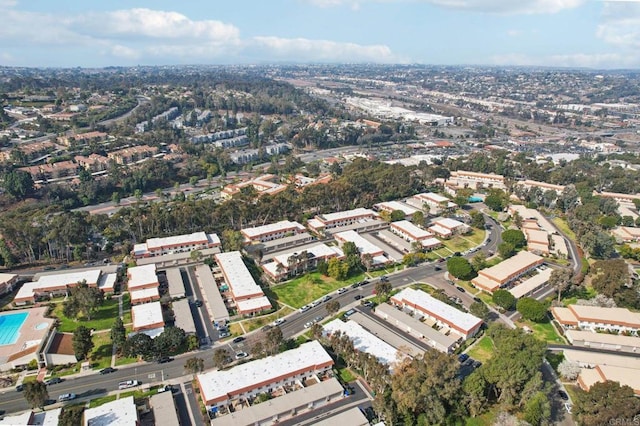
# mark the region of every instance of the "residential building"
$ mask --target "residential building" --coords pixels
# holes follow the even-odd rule
[[[606,333],[596,333],[589,331],[584,331],[572,329],[565,330],[565,336],[572,345],[587,348],[633,353],[640,353],[640,337]]]
[[[501,287],[506,286],[514,280],[532,269],[544,263],[544,258],[532,253],[525,251],[520,251],[514,256],[503,261],[496,265],[479,271],[478,276],[471,281],[475,286],[484,291],[492,293]]]
[[[271,303],[264,293],[260,286],[256,283],[243,261],[242,256],[237,250],[233,252],[221,253],[215,255],[214,257],[223,275],[227,290],[224,293],[228,292],[239,315],[249,315],[264,311],[272,308]]]
[[[359,222],[367,221],[376,219],[378,216],[373,210],[361,208],[351,210],[319,215],[315,216],[315,218],[309,220],[307,224],[310,229],[318,233],[323,233],[325,230],[333,228],[347,226]]]
[[[240,231],[244,237],[246,243],[250,243],[265,242],[290,236],[303,233],[307,230],[301,223],[284,220],[278,222],[251,228],[245,228]]]
[[[279,254],[273,257],[272,261],[262,265],[263,271],[274,281],[278,281],[287,277],[294,276],[301,272],[317,267],[318,262],[322,261],[326,262],[333,257],[340,259],[344,258],[344,254],[340,248],[335,246],[329,246],[323,243],[319,243],[306,248],[300,251],[292,251]]]
[[[558,195],[564,191],[565,187],[564,185],[558,185],[542,182],[531,180],[522,180],[524,181],[519,181],[514,184],[524,189],[529,190],[533,188],[538,188],[544,192],[554,190]]]
[[[419,243],[422,248],[428,250],[432,250],[442,246],[442,242],[433,236],[435,235],[421,228],[406,220],[393,222],[390,225],[390,231],[411,243]]]
[[[154,421],[154,426],[173,426],[180,425],[180,423],[176,406],[172,392],[168,391],[153,394],[150,398],[150,405],[153,411]]]
[[[25,167],[20,167],[19,170],[25,171],[31,175],[33,180],[37,182],[42,181],[46,181],[60,179],[77,175],[78,171],[78,165],[72,161],[68,160],[52,163],[45,163],[43,164]]]
[[[513,287],[508,291],[517,299],[527,296],[531,296],[535,292],[541,288],[548,283],[552,271],[551,267],[540,271],[532,277],[519,284]]]
[[[628,386],[633,389],[635,395],[640,397],[640,371],[637,369],[618,366],[606,365],[597,365],[593,368],[583,368],[578,376],[577,383],[584,391],[588,391],[594,384],[610,381],[618,382],[622,386]]]
[[[427,229],[431,232],[443,238],[449,238],[456,234],[463,234],[468,232],[472,229],[470,227],[462,222],[449,218],[438,218],[431,221],[431,226]]]
[[[140,424],[137,410],[133,395],[108,402],[93,408],[88,408],[84,410],[84,426],[136,426]]]
[[[570,305],[566,307],[553,307],[551,311],[555,319],[564,327],[568,329],[572,329],[589,330],[595,332],[601,331],[623,333],[630,333],[636,335],[640,327],[640,313],[633,312],[625,308],[612,308],[578,305]]]
[[[635,242],[640,241],[640,228],[633,227],[619,226],[612,231],[613,236],[617,240],[621,242]]]
[[[335,239],[341,247],[347,242],[351,242],[354,243],[364,261],[364,256],[371,256],[371,266],[377,266],[384,265],[390,262],[390,260],[382,249],[360,235],[356,231],[350,230],[349,231],[339,232],[334,235]]]
[[[92,153],[87,157],[80,155],[75,156],[74,159],[78,166],[93,173],[103,171],[108,169],[110,160],[106,157],[98,154]]]
[[[390,214],[395,211],[400,211],[404,213],[404,218],[411,218],[419,209],[398,201],[388,201],[375,204],[374,207],[378,212],[384,212]]]
[[[132,267],[128,268],[127,273],[128,280],[127,287],[130,292],[140,290],[151,288],[159,288],[159,280],[156,273],[156,264],[149,264],[147,265]]]
[[[213,408],[219,410],[235,401],[256,396],[261,393],[270,392],[281,386],[292,386],[299,382],[309,379],[317,378],[319,374],[325,373],[332,368],[334,361],[318,341],[312,341],[303,344],[296,348],[275,355],[241,364],[226,370],[215,370],[196,375],[197,384],[204,403],[210,411]]]
[[[220,194],[221,198],[225,200],[230,199],[244,188],[252,187],[259,195],[267,194],[272,195],[276,194],[286,189],[286,185],[279,183],[279,176],[268,174],[247,181],[236,184],[229,184],[222,189]]]
[[[133,330],[137,332],[144,332],[151,335],[153,337],[160,334],[164,329],[165,323],[160,302],[154,302],[137,305],[131,307],[132,320],[133,324]]]
[[[439,194],[430,192],[428,193],[423,193],[417,194],[407,199],[406,203],[415,207],[426,210],[433,214],[440,214],[444,211],[450,211],[457,208],[457,204],[454,203],[448,198]]]
[[[196,266],[195,273],[197,282],[201,289],[205,300],[205,306],[208,310],[211,319],[214,325],[225,323],[229,320],[230,316],[221,294],[224,288],[225,293],[228,291],[228,287],[225,283],[219,289],[217,285],[211,269],[207,264],[201,264]]]
[[[134,146],[107,153],[108,158],[115,161],[118,164],[125,165],[141,161],[151,157],[157,154],[159,148],[146,145],[139,146]]]
[[[607,192],[600,192],[594,191],[592,195],[604,198],[610,198],[615,200],[620,203],[623,203],[629,205],[633,205],[633,200],[640,200],[640,194],[627,194]]]
[[[99,268],[90,270],[79,270],[71,272],[61,273],[55,273],[37,276],[37,281],[25,283],[20,288],[16,294],[13,302],[15,306],[20,306],[30,303],[35,303],[37,298],[59,295],[66,295],[70,288],[80,285],[84,282],[87,286],[100,288],[100,283],[103,283],[106,277]],[[115,278],[115,274],[106,274],[111,275]]]
[[[431,347],[439,351],[446,353],[451,353],[456,349],[459,338],[451,335],[447,336],[434,329],[429,325],[415,318],[406,312],[401,311],[388,304],[384,303],[376,306],[374,313],[384,319],[392,325],[398,328],[404,332],[422,341],[424,341]]]
[[[478,189],[487,188],[506,189],[505,180],[504,176],[495,174],[489,174],[459,170],[457,171],[452,171],[448,180],[447,183],[455,185],[458,188],[467,188]]]
[[[132,305],[143,303],[147,303],[160,300],[159,287],[152,287],[150,288],[143,288],[136,290],[130,290],[129,292],[131,303]]]
[[[136,259],[141,258],[159,256],[169,254],[188,252],[213,248],[221,247],[221,242],[217,234],[207,234],[204,232],[194,232],[196,233],[174,236],[148,239],[145,243],[135,244],[132,254]]]
[[[482,320],[470,314],[461,311],[449,305],[434,298],[423,291],[405,287],[402,291],[391,297],[391,303],[413,312],[416,315],[424,317],[436,321],[435,325],[439,327],[441,332],[446,335],[452,333],[466,340],[476,334],[479,330],[483,323]]]
[[[11,292],[18,281],[18,275],[9,273],[0,273],[0,295],[6,294]]]
[[[78,144],[85,144],[91,141],[103,141],[108,137],[107,133],[96,131],[87,132],[87,133],[68,135],[58,137],[59,142],[66,146],[70,146],[74,141]]]

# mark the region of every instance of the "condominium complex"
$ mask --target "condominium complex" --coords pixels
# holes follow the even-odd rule
[[[544,258],[532,253],[525,251],[521,251],[511,258],[507,259],[496,265],[479,271],[478,276],[471,281],[475,286],[484,291],[491,293],[508,284],[517,278],[534,268],[544,263]]]
[[[588,330],[596,332],[601,331],[636,334],[640,328],[640,313],[633,312],[625,308],[612,308],[577,305],[570,305],[567,307],[553,307],[551,311],[555,319],[565,328],[574,329]]]
[[[232,300],[239,315],[248,315],[264,311],[272,308],[271,302],[264,294],[263,290],[255,281],[244,263],[240,252],[234,251],[235,252],[219,253],[214,256],[215,260],[221,271],[226,285],[226,291]]]
[[[314,216],[316,217],[310,220],[306,223],[310,229],[316,232],[320,233],[328,229],[350,225],[358,222],[372,220],[376,219],[379,216],[372,210],[364,208],[358,208],[356,209]]]
[[[245,238],[245,242],[249,243],[260,242],[265,242],[277,239],[302,233],[306,231],[305,227],[299,223],[286,220],[251,228],[245,228],[240,231]]]
[[[221,243],[217,234],[207,234],[204,232],[194,232],[196,233],[174,236],[148,239],[145,243],[135,244],[132,253],[136,259],[140,258],[151,257],[184,252],[190,252],[196,250],[201,250],[211,248],[220,247]]]

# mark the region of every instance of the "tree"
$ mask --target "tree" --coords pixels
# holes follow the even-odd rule
[[[334,258],[329,259],[328,263],[327,272],[330,277],[340,281],[344,280],[348,277],[349,271],[349,264],[334,257]]]
[[[411,220],[412,223],[420,227],[424,226],[425,219],[424,214],[422,211],[418,210],[412,215]]]
[[[219,348],[214,351],[213,358],[214,368],[221,369],[231,360],[231,356],[229,352],[226,348]]]
[[[509,291],[502,289],[498,289],[493,293],[492,297],[492,301],[502,308],[508,311],[513,310],[516,306],[516,299]]]
[[[185,332],[181,328],[173,326],[175,327],[165,327],[164,331],[153,340],[156,356],[161,357],[170,354],[176,353],[184,343],[186,338]]]
[[[471,261],[471,264],[474,270],[477,272],[483,269],[487,266],[487,261],[486,263],[487,256],[485,252],[481,251],[480,251],[474,255]]]
[[[185,370],[190,373],[194,375],[203,371],[204,369],[204,360],[200,358],[196,357],[188,358],[184,365]]]
[[[487,321],[489,316],[490,312],[487,306],[484,302],[480,302],[476,301],[470,305],[469,310],[470,313],[483,320],[483,321]]]
[[[526,238],[523,232],[519,230],[514,229],[510,229],[502,232],[501,236],[503,241],[512,245],[517,249],[524,247],[526,244]]]
[[[568,380],[576,380],[579,374],[580,374],[581,368],[579,364],[575,362],[567,360],[568,359],[563,359],[558,366],[558,371],[560,375],[564,378]]]
[[[322,260],[318,262],[317,267],[317,271],[321,274],[325,276],[328,276],[328,266],[329,266],[327,262],[323,260]]]
[[[579,424],[586,426],[591,426],[611,424],[611,420],[622,419],[632,419],[640,413],[640,400],[635,396],[632,388],[628,386],[621,386],[619,382],[607,381],[605,382],[599,382],[592,385],[588,392],[578,390],[574,400],[574,408],[573,413],[579,421]]]
[[[281,328],[277,326],[267,330],[264,343],[264,348],[267,355],[273,355],[277,353],[280,347],[284,341],[284,337]]]
[[[474,210],[470,213],[471,219],[471,226],[477,229],[484,229],[486,225],[485,219],[483,214],[480,212]]]
[[[38,407],[42,409],[49,398],[47,387],[44,382],[36,381],[24,383],[23,395],[32,408]]]
[[[225,229],[222,233],[222,239],[225,252],[226,251],[236,251],[241,250],[244,245],[244,238],[241,232],[230,229]]]
[[[515,247],[511,244],[506,242],[503,242],[498,245],[498,251],[500,256],[504,259],[511,258],[514,254],[515,256],[516,251]]]
[[[490,189],[489,194],[485,198],[485,204],[490,208],[495,211],[503,211],[508,204],[508,196],[502,190],[498,189]]]
[[[630,277],[628,265],[623,259],[612,259],[610,260],[601,260],[594,263],[591,268],[589,274],[592,278],[591,283],[594,289],[608,297],[614,297],[626,286],[630,285]]]
[[[329,300],[331,301],[327,302],[325,306],[328,314],[330,316],[335,314],[339,311],[340,307],[340,302],[336,300]]]
[[[550,275],[548,283],[550,286],[556,289],[559,304],[562,292],[571,284],[571,280],[573,273],[571,269],[565,268],[559,268],[553,270]]]
[[[475,276],[475,272],[468,260],[466,258],[459,256],[454,256],[449,258],[447,262],[447,270],[450,274],[459,279],[467,280],[472,278]]]
[[[84,406],[63,406],[62,410],[58,419],[58,426],[74,426],[82,424],[82,420],[84,408]]]
[[[30,173],[20,170],[14,170],[5,174],[4,179],[4,188],[6,192],[18,199],[22,199],[31,194],[34,188],[34,183]]]
[[[72,340],[72,344],[75,356],[78,361],[84,360],[94,346],[91,333],[91,330],[86,327],[82,325],[77,327],[74,331]]]
[[[521,228],[522,228],[523,220],[523,219],[519,212],[517,211],[513,214],[512,218],[514,223],[516,227]]]
[[[379,280],[374,284],[374,289],[375,293],[381,297],[386,297],[390,294],[392,290],[392,286],[390,282],[386,281]]]
[[[393,210],[390,214],[390,221],[393,222],[404,220],[405,220],[405,213],[401,210]]]
[[[121,350],[126,342],[126,330],[123,323],[122,319],[120,317],[116,317],[112,326],[111,332],[111,336],[112,342],[115,346],[117,350]]]
[[[90,321],[92,315],[96,312],[103,302],[103,293],[98,288],[90,287],[84,282],[79,285],[71,289],[71,295],[65,303],[65,316],[69,316],[72,318],[80,312],[84,313]]]
[[[536,322],[541,322],[545,320],[547,311],[547,306],[543,303],[529,297],[521,297],[517,302],[516,306],[519,313],[526,319]]]
[[[123,347],[123,352],[126,357],[141,357],[146,361],[156,358],[155,348],[152,338],[146,334],[142,333],[139,333],[127,339]]]

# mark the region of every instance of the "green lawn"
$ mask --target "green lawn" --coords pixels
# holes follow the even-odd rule
[[[466,421],[465,426],[491,426],[495,424],[496,418],[499,412],[500,407],[492,407],[489,411],[479,416],[471,418],[467,418]]]
[[[532,330],[534,335],[540,339],[548,343],[565,344],[567,343],[558,335],[550,321],[548,321],[541,323],[535,323],[531,321],[525,320],[519,320],[517,323],[519,327],[528,326]]]
[[[477,246],[484,240],[485,232],[484,230],[475,230],[471,233],[466,235],[457,235],[452,238],[448,240],[443,241],[444,246],[453,252],[462,252],[470,249]]]
[[[242,321],[242,325],[244,329],[248,332],[258,329],[266,325],[271,323],[277,319],[284,317],[289,314],[293,312],[293,310],[287,306],[283,306],[281,309],[274,313],[267,315],[247,320]]]
[[[111,340],[109,331],[105,333],[98,333],[93,335],[94,348],[90,356],[93,369],[102,369],[111,366],[112,348],[113,346]]]
[[[468,281],[461,280],[457,280],[453,279],[457,286],[458,285],[462,287],[468,292],[473,295],[474,295],[480,291],[476,288],[472,287],[472,284]]]
[[[323,276],[317,272],[313,272],[284,283],[273,286],[270,290],[278,301],[295,308],[299,308],[319,298],[340,288],[364,279],[364,274],[359,274],[344,281],[338,281],[332,278]]]
[[[493,354],[494,350],[493,342],[488,336],[484,336],[469,350],[466,353],[472,358],[480,361],[485,362],[491,358]]]
[[[341,380],[345,383],[347,383],[352,382],[356,380],[356,376],[347,368],[345,367],[338,370],[339,375]]]
[[[130,357],[132,358],[126,357],[116,357],[115,365],[118,366],[125,365],[137,362],[138,359],[135,357]]]
[[[576,241],[576,237],[575,233],[571,230],[566,220],[560,217],[555,216],[552,220],[552,221],[558,229],[570,239],[574,241]]]
[[[107,396],[101,397],[90,400],[89,404],[89,408],[93,408],[104,404],[110,402],[114,401],[117,399],[117,395],[109,395]]]
[[[110,300],[105,300],[103,304],[96,313],[92,316],[91,320],[82,320],[67,318],[63,313],[63,303],[58,303],[51,314],[60,320],[60,325],[57,331],[64,332],[73,332],[80,324],[90,329],[101,330],[111,329],[114,320],[118,315],[118,300],[114,298]],[[124,314],[124,324],[131,322],[131,314],[129,312]]]

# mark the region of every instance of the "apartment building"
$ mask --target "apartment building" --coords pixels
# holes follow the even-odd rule
[[[20,306],[30,303],[35,303],[37,298],[41,297],[61,295],[66,295],[69,291],[69,289],[84,283],[91,287],[104,288],[107,277],[115,279],[115,274],[103,274],[99,268],[92,270],[81,270],[64,273],[57,273],[42,275],[36,281],[23,284],[16,294],[13,302],[15,306]]]
[[[571,329],[589,330],[593,332],[603,331],[605,332],[628,333],[636,335],[640,327],[640,313],[633,312],[625,308],[612,308],[576,305],[570,305],[566,307],[553,307],[551,311],[554,317],[564,328]]]
[[[344,259],[344,254],[340,248],[335,246],[329,246],[323,243],[319,243],[301,250],[282,253],[277,255],[269,262],[262,265],[262,269],[271,280],[278,281],[295,275],[306,270],[317,268],[318,261],[327,261],[332,258]]]
[[[131,254],[137,259],[142,258],[159,256],[169,254],[188,252],[196,250],[202,250],[212,248],[221,247],[221,242],[217,234],[207,234],[204,232],[195,232],[195,233],[166,237],[148,239],[145,243],[135,244]]]
[[[252,243],[265,242],[302,233],[306,231],[305,227],[299,223],[285,220],[274,223],[250,228],[242,228],[241,232],[245,239],[245,243]]]
[[[243,315],[250,315],[267,310],[272,308],[271,302],[264,294],[263,290],[255,281],[243,261],[241,253],[238,250],[233,252],[220,253],[214,255],[216,262],[222,273],[226,286],[219,287],[224,293],[228,293],[234,304],[238,314]]]
[[[152,337],[159,335],[164,329],[165,323],[160,302],[153,302],[132,306],[131,309],[133,328],[134,331],[144,332]]]
[[[286,351],[279,354],[241,364],[226,370],[216,370],[196,375],[197,384],[204,403],[209,410],[214,409],[219,410],[238,400],[256,396],[261,393],[269,393],[282,386],[293,386],[307,379],[317,379],[318,375],[326,372],[332,368],[334,361],[317,340],[302,344],[297,348]]]
[[[442,242],[433,236],[435,235],[419,227],[408,221],[404,220],[402,221],[392,222],[390,225],[390,231],[411,243],[419,243],[425,250],[432,250],[442,246]]]
[[[455,185],[458,188],[465,188],[480,189],[487,188],[506,189],[505,179],[503,175],[481,173],[459,170],[457,171],[452,171],[448,180],[447,183]]]
[[[475,286],[484,291],[492,293],[502,287],[508,284],[517,278],[534,268],[544,263],[544,258],[530,252],[525,251],[521,251],[511,258],[507,259],[496,265],[479,271],[478,276],[471,281]]]
[[[112,160],[113,160],[118,164],[125,165],[137,162],[156,155],[158,151],[158,147],[153,147],[146,145],[141,145],[122,149],[115,151],[107,153],[107,157]]]
[[[389,263],[390,260],[385,253],[384,250],[363,237],[355,231],[349,230],[350,231],[339,232],[334,235],[335,239],[341,247],[347,242],[351,242],[355,244],[361,256],[366,255],[370,255],[373,261],[373,265],[381,265]]]
[[[432,220],[431,225],[428,229],[432,233],[437,235],[442,238],[450,238],[456,234],[463,234],[470,231],[470,227],[462,222],[449,218],[440,218]]]
[[[319,215],[315,216],[315,218],[309,220],[307,224],[310,229],[316,232],[321,233],[328,229],[339,227],[348,226],[356,223],[369,221],[377,219],[378,215],[372,210],[364,208],[359,208],[351,210]]]
[[[419,209],[413,207],[407,204],[397,201],[389,201],[375,204],[374,207],[377,211],[386,213],[390,214],[395,211],[402,211],[405,218],[411,218]]]

